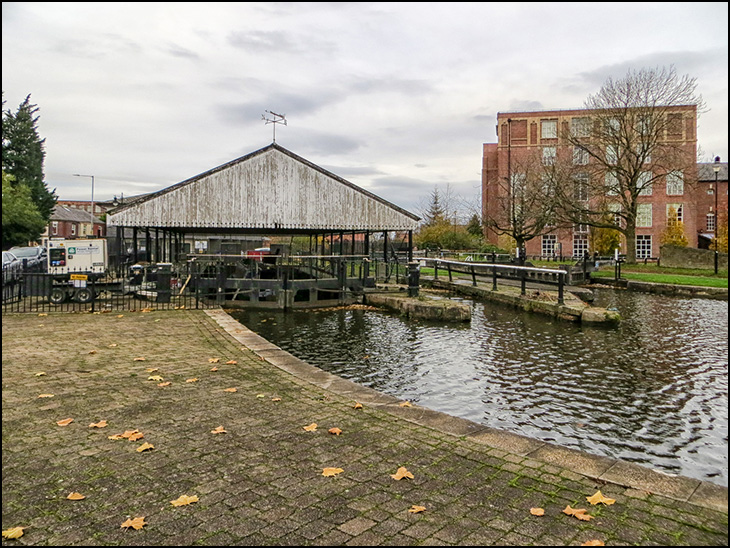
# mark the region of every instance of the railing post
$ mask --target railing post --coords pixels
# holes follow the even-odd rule
[[[496,261],[493,261],[493,284],[492,289],[493,291],[497,291],[497,268]]]
[[[521,295],[526,295],[526,279],[525,270],[520,270],[521,288]]]
[[[437,280],[438,280],[438,270],[439,262],[438,260],[434,260],[434,279]]]
[[[474,266],[472,264],[471,269],[471,271],[473,283],[473,286],[477,286],[477,284],[475,270]]]
[[[447,262],[447,266],[449,278],[449,282],[452,283],[452,275],[451,266],[450,262]]]
[[[565,274],[563,273],[559,273],[561,274],[558,274],[559,279],[558,296],[558,304],[560,305],[564,304],[564,286]]]

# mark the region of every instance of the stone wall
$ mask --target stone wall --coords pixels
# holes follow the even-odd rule
[[[668,245],[663,245],[660,250],[660,266],[665,267],[696,268],[699,269],[714,269],[714,250],[708,250],[693,248],[686,248]],[[728,270],[728,253],[719,253],[718,269],[723,270]]]

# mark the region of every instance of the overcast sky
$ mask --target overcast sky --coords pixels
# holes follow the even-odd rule
[[[95,200],[159,190],[271,144],[273,126],[261,119],[266,110],[286,115],[288,126],[277,126],[276,142],[314,163],[417,214],[436,185],[478,204],[482,143],[496,142],[495,125],[498,111],[581,108],[588,95],[597,92],[607,77],[622,78],[628,70],[674,65],[680,75],[694,76],[709,110],[699,118],[698,137],[704,160],[728,156],[728,3],[446,3],[126,3],[2,3],[2,85],[6,108],[15,111],[27,94],[40,109],[39,131],[46,140],[45,182],[62,199],[91,200],[91,180],[71,174],[95,175]]]

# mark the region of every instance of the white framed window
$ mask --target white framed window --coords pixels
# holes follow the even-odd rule
[[[587,254],[589,250],[588,239],[588,234],[581,233],[579,234],[573,234],[573,256],[578,258],[582,258]]]
[[[618,178],[615,172],[610,171],[605,174],[606,195],[611,196],[617,196],[619,193],[619,183]]]
[[[557,139],[557,120],[541,120],[541,139]]]
[[[545,257],[552,257],[556,255],[558,251],[557,236],[553,234],[548,235],[543,235],[541,238],[541,255]]]
[[[648,203],[642,203],[637,205],[636,227],[648,228],[652,226],[652,204]]]
[[[589,179],[587,174],[579,174],[574,177],[574,200],[576,201],[583,202],[588,201],[589,195],[588,183]]]
[[[58,233],[58,222],[56,221],[52,221],[51,225],[51,229],[52,235],[57,235]]]
[[[614,224],[618,227],[622,227],[622,218],[620,214],[622,210],[622,207],[620,203],[614,203],[616,202],[608,204],[608,210],[613,214],[613,218]]]
[[[714,232],[715,230],[715,214],[713,213],[708,213],[706,216],[706,230],[709,231]]]
[[[571,132],[572,136],[577,137],[590,137],[591,119],[587,117],[576,117],[571,119]]]
[[[589,232],[589,228],[587,224],[574,224],[573,227],[573,232],[575,233],[586,234]]]
[[[652,258],[652,235],[636,235],[636,259]]]
[[[575,146],[573,149],[573,165],[587,165],[589,162],[589,156],[588,152],[584,147],[580,146]]]
[[[648,151],[644,152],[644,146],[640,144],[636,146],[636,150],[635,148],[637,158],[642,158],[643,155],[643,161],[642,163],[646,164],[651,162],[651,153]]]
[[[676,215],[676,222],[680,223],[684,222],[683,217],[683,204],[666,204],[666,212],[667,226],[674,224],[674,222],[671,217],[672,217],[672,210]]]
[[[526,178],[526,174],[522,173],[511,173],[511,191],[513,196],[519,195],[523,193],[525,189]]]
[[[546,147],[543,147],[542,152],[542,161],[543,165],[554,165],[556,158],[556,147],[550,146]]]
[[[77,227],[76,223],[72,223],[71,226],[71,235],[74,236],[76,235],[77,231]]]
[[[642,171],[639,175],[637,182],[637,188],[640,189],[639,196],[651,196],[653,193],[652,181],[653,177],[653,173],[649,171]]]
[[[684,182],[683,173],[680,171],[672,171],[666,174],[666,195],[684,195]]]
[[[618,152],[617,147],[609,144],[606,148],[606,163],[613,165],[618,164]]]

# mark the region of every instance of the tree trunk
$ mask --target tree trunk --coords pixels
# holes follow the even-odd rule
[[[624,232],[626,243],[626,264],[636,264],[636,231],[634,226],[628,226]]]

